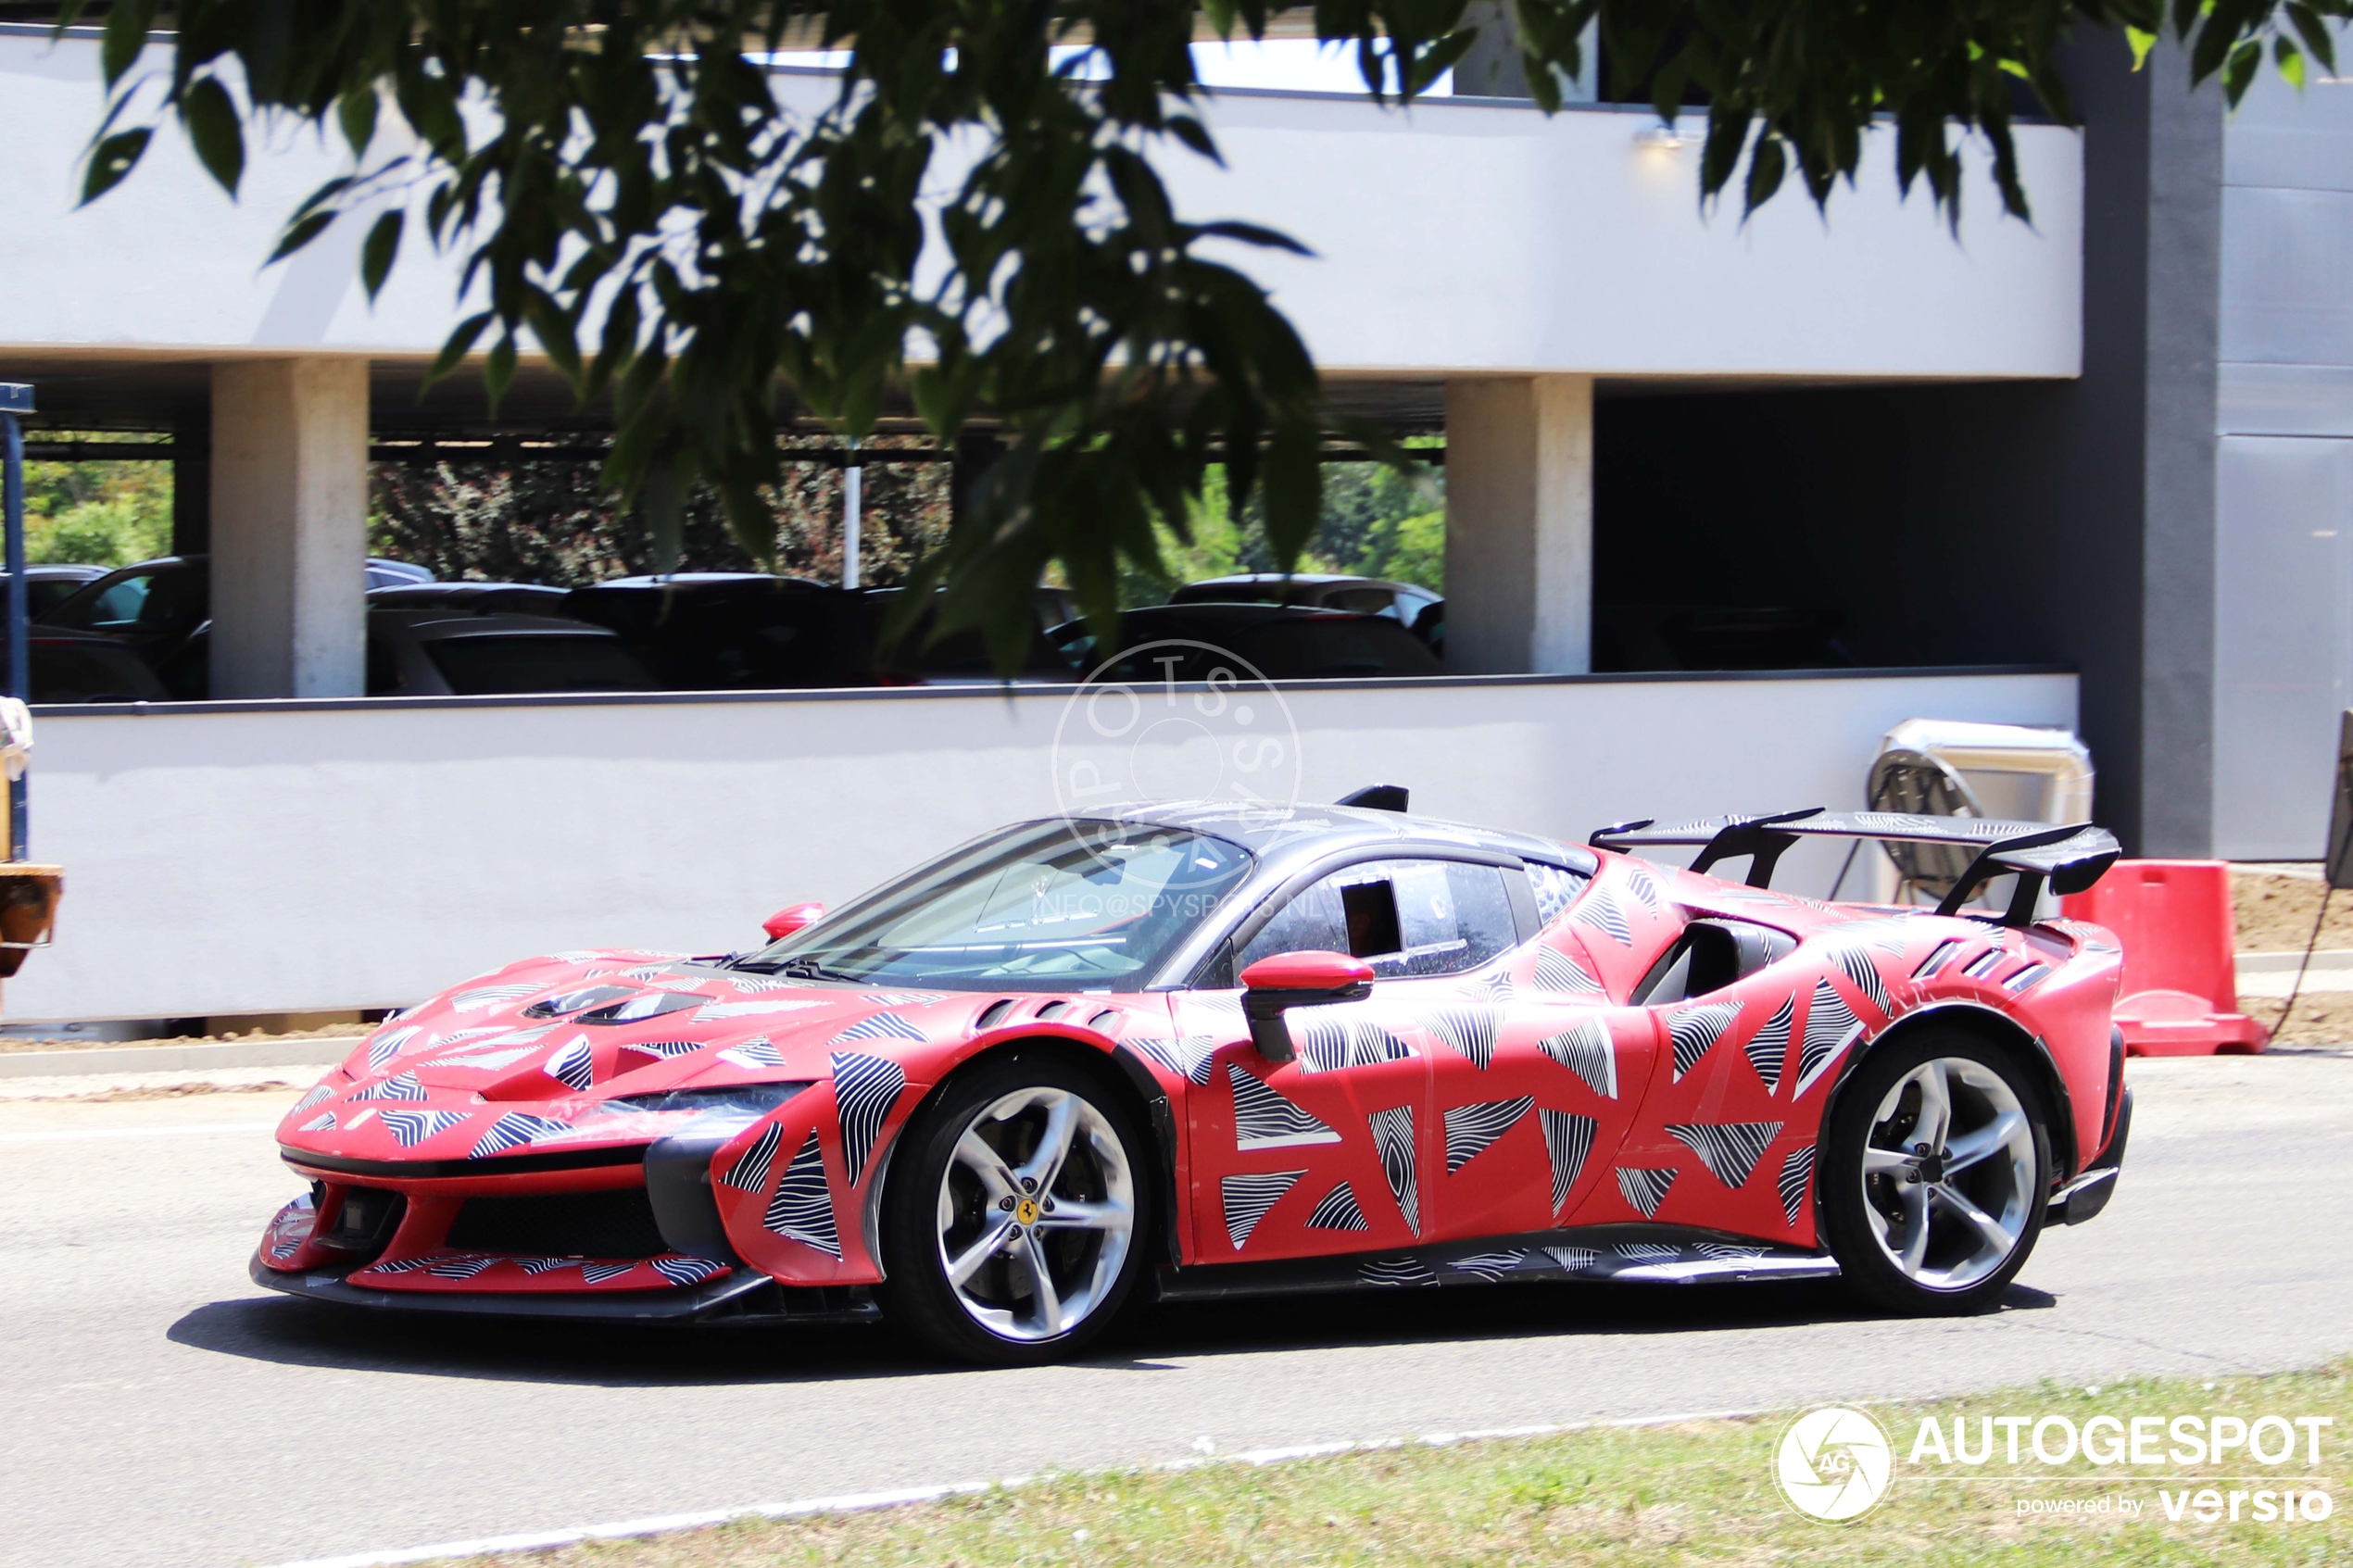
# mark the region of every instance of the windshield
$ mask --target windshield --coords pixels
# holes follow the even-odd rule
[[[1086,821],[1026,823],[966,846],[739,962],[740,967],[822,979],[965,989],[1054,990],[1133,989],[1146,985],[1176,947],[1230,897],[1252,867],[1250,853],[1229,842],[1186,831],[1145,824]]]

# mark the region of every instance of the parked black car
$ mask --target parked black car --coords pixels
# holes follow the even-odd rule
[[[612,629],[650,669],[662,687],[674,690],[733,690],[823,687],[870,684],[872,608],[862,594],[794,579],[711,574],[674,578],[622,580],[573,590],[563,599],[560,614]]]
[[[539,584],[496,582],[456,581],[401,584],[370,589],[366,604],[372,609],[442,609],[472,614],[560,615],[567,589]]]
[[[877,679],[881,684],[938,685],[998,684],[1007,679],[997,669],[981,633],[966,628],[932,642],[933,614],[927,609],[893,646],[888,658],[874,659]],[[1032,626],[1022,665],[1010,678],[1014,684],[1070,684],[1078,678],[1070,659],[1042,626]],[[904,590],[887,588],[866,591],[875,614],[869,638],[878,638]]]
[[[571,592],[560,613],[615,630],[670,690],[737,690],[995,683],[999,678],[977,633],[961,633],[927,646],[928,620],[921,618],[887,658],[878,652],[886,621],[900,590],[849,590],[799,579],[713,573],[618,580]],[[1073,679],[1068,662],[1040,629],[1015,680],[1061,682]]]
[[[1390,616],[1353,614],[1290,606],[1258,604],[1174,604],[1131,609],[1123,616],[1121,635],[1126,648],[1103,677],[1124,681],[1204,680],[1216,666],[1220,651],[1241,659],[1270,680],[1442,674],[1439,659],[1423,641]],[[1058,627],[1051,636],[1081,670],[1092,671],[1101,660],[1084,621]]]
[[[1243,573],[1195,582],[1177,588],[1171,596],[1172,604],[1232,603],[1269,603],[1387,616],[1410,629],[1434,607],[1442,605],[1442,596],[1416,584],[1358,576],[1319,573]]]
[[[41,624],[112,637],[130,648],[158,676],[170,697],[182,700],[202,699],[209,690],[207,658],[195,640],[209,622],[209,556],[156,558],[110,571],[88,583],[32,619]],[[366,563],[366,582],[371,591],[431,582],[431,575],[422,568],[371,557]]]
[[[111,637],[36,625],[30,628],[29,647],[31,678],[29,700],[36,704],[68,704],[167,700],[168,693],[157,675],[133,653]],[[9,665],[5,640],[0,640],[0,690],[6,690]]]
[[[36,619],[71,596],[85,584],[106,575],[108,569],[101,566],[66,563],[32,564],[26,569],[28,614]],[[0,592],[4,592],[8,574],[0,570]]]

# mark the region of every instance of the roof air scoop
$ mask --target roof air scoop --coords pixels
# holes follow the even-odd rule
[[[1336,801],[1339,806],[1403,813],[1409,809],[1409,792],[1406,786],[1378,783],[1356,790]]]

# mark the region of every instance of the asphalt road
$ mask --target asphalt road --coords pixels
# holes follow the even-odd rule
[[[2045,1377],[2087,1383],[2131,1373],[2220,1373],[2301,1367],[2353,1347],[2353,1053],[2279,1053],[2264,1058],[2138,1063],[2135,1141],[2117,1198],[2098,1223],[2048,1234],[2003,1311],[1968,1321],[1892,1321],[1856,1314],[1831,1286],[1681,1288],[1540,1286],[1167,1311],[1087,1364],[1012,1373],[927,1365],[880,1328],[814,1333],[550,1331],[346,1316],[258,1292],[243,1275],[260,1224],[296,1184],[277,1163],[267,1130],[290,1096],[230,1094],[130,1103],[0,1107],[0,1563],[81,1565],[263,1563],[755,1502],[1181,1457],[1204,1438],[1226,1449],[1601,1418],[1784,1407],[1839,1398],[1940,1395]]]

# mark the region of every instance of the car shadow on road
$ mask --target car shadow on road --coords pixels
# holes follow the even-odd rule
[[[579,1325],[381,1312],[271,1297],[219,1300],[186,1313],[167,1331],[172,1342],[205,1351],[283,1364],[518,1382],[642,1387],[812,1382],[956,1374],[972,1370],[940,1361],[886,1325],[700,1326]],[[1135,1319],[1079,1359],[1079,1364],[1135,1370],[1174,1369],[1178,1361],[1277,1351],[1560,1336],[1642,1337],[1879,1321],[1832,1283],[1657,1286],[1528,1283],[1488,1287],[1319,1297],[1304,1310],[1299,1298],[1164,1305]],[[2048,1309],[2055,1297],[2013,1284],[1995,1315]]]

